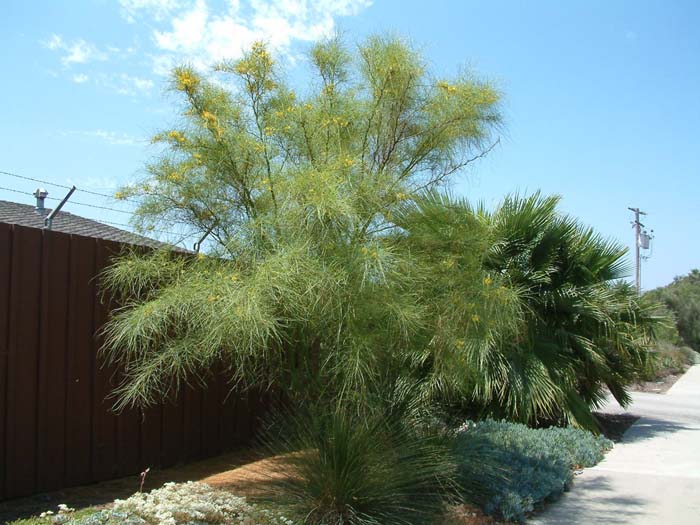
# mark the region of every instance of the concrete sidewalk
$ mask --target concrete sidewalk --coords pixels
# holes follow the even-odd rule
[[[626,412],[641,416],[600,464],[576,477],[572,490],[527,523],[535,525],[584,524],[686,525],[700,525],[700,364],[690,368],[666,394],[632,393],[633,404],[625,411],[613,400],[604,410],[613,413]]]

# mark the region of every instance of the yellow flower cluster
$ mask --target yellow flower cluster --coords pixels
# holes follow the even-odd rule
[[[190,70],[186,69],[178,69],[175,73],[175,77],[177,88],[188,93],[192,93],[196,89],[199,84],[199,80]]]
[[[486,286],[490,286],[493,282],[493,281],[490,277],[486,277],[483,281]]]
[[[456,87],[449,84],[449,83],[445,81],[441,81],[437,83],[438,87],[448,92],[449,93],[453,93],[457,91]]]
[[[118,191],[115,194],[115,199],[120,200],[125,200],[127,197],[125,193],[126,192]]]
[[[171,172],[166,175],[166,179],[171,182],[177,183],[183,180],[183,177],[181,173],[174,171],[172,172]]]
[[[342,119],[339,117],[332,117],[334,118],[325,119],[320,123],[324,126],[327,126],[331,124],[333,124],[337,125],[341,127],[346,127],[349,125],[349,121]]]
[[[395,198],[399,201],[407,200],[409,197],[406,193],[402,192],[399,192],[395,194]]]
[[[183,134],[178,131],[174,130],[168,133],[168,138],[177,142],[181,144],[185,142],[185,138]]]
[[[345,167],[349,168],[353,166],[354,164],[354,160],[349,158],[346,158],[343,163]]]
[[[273,65],[273,60],[271,56],[268,52],[265,45],[263,41],[255,41],[252,46],[252,55],[259,60],[266,66],[269,67]]]

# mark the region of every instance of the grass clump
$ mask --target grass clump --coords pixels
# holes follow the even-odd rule
[[[282,433],[278,421],[276,434],[267,445],[276,454],[284,454],[288,458],[285,475],[272,483],[271,498],[289,509],[289,513],[303,517],[305,523],[317,525],[401,525],[429,523],[444,510],[445,504],[455,493],[456,466],[451,455],[448,441],[437,435],[417,432],[385,412],[368,413],[355,407],[337,405],[329,410],[313,410],[283,418]]]
[[[532,429],[522,424],[490,420],[475,423],[469,421],[459,429],[455,443],[456,456],[459,462],[459,474],[463,483],[480,483],[486,489],[481,503],[487,513],[499,516],[507,520],[524,521],[526,515],[544,502],[558,497],[571,483],[574,469],[593,466],[603,458],[605,452],[612,447],[612,442],[602,437],[580,429],[552,427],[544,429]],[[473,450],[488,450],[487,454],[480,463],[473,461]]]

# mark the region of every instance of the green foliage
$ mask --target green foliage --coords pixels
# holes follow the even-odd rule
[[[450,354],[452,370],[462,376],[462,381],[451,384],[489,415],[535,424],[562,419],[593,429],[597,427],[589,409],[604,399],[606,386],[623,406],[629,400],[626,388],[644,368],[659,318],[652,305],[638,299],[632,288],[619,281],[625,271],[623,260],[626,250],[557,211],[558,198],[535,194],[529,197],[508,196],[494,212],[431,192],[414,203],[407,204],[399,220],[413,253],[428,252],[449,262],[450,270],[443,280],[437,271],[431,296],[458,306],[467,301],[468,309],[461,315],[444,316],[440,307],[432,309],[439,317],[433,322],[438,328],[429,346],[440,346],[442,334],[452,329],[452,341],[464,341]],[[459,322],[471,313],[474,323]],[[441,365],[433,359],[432,371]]]
[[[674,315],[677,331],[683,343],[696,351],[700,351],[700,270],[694,269],[688,275],[675,278],[673,282],[665,287],[658,288],[645,294],[650,300],[661,303]],[[681,342],[675,340],[675,335],[672,331],[663,338],[677,345]]]
[[[368,410],[364,407],[337,405],[329,409],[319,407],[291,411],[283,420],[275,420],[274,433],[269,435],[268,445],[273,454],[285,456],[284,466],[280,467],[281,480],[274,483],[271,492],[275,502],[287,506],[294,515],[306,516],[305,523],[323,525],[391,525],[428,523],[443,510],[446,502],[454,493],[455,468],[447,441],[440,436],[418,432],[406,425],[404,419],[389,411]]]
[[[700,362],[700,357],[697,352],[688,347],[680,347],[666,341],[661,340],[651,354],[651,359],[648,366],[643,372],[642,379],[649,381],[654,381],[662,379],[670,375],[675,375],[682,374],[691,366]]]
[[[520,424],[485,420],[477,423],[468,422],[458,431],[455,447],[458,460],[466,458],[459,463],[460,478],[471,485],[479,481],[487,488],[484,506],[485,513],[497,515],[507,520],[524,521],[526,515],[542,503],[561,494],[571,483],[573,469],[593,466],[603,459],[604,453],[612,447],[612,442],[580,429],[551,427],[544,429],[532,429]],[[485,449],[490,451],[484,464],[475,463],[472,458],[474,449]],[[493,476],[493,471],[500,472],[500,476]]]
[[[173,70],[172,88],[183,101],[182,124],[153,138],[162,152],[149,167],[147,180],[120,190],[119,197],[139,199],[138,222],[145,230],[162,224],[177,225],[197,238],[209,231],[207,256],[192,259],[163,253],[126,255],[104,274],[104,289],[125,299],[125,304],[111,319],[105,331],[107,358],[127,368],[119,393],[119,406],[148,404],[177,390],[186,381],[204,380],[208,370],[223,365],[230,371],[231,381],[243,385],[279,385],[292,395],[316,395],[308,392],[321,387],[331,397],[361,397],[403,372],[408,351],[427,336],[425,331],[433,317],[421,293],[432,272],[388,233],[397,229],[393,218],[403,203],[425,190],[446,182],[451,175],[486,152],[499,123],[498,94],[489,84],[464,75],[442,80],[432,77],[418,53],[401,39],[371,37],[353,54],[336,38],[312,48],[313,77],[305,94],[286,87],[282,72],[263,44],[255,44],[241,60],[217,66],[222,82],[231,81],[228,90],[184,66]]]

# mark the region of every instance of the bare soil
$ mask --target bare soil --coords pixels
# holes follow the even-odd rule
[[[664,394],[668,391],[683,374],[671,374],[654,381],[650,381],[637,383],[631,386],[631,391]]]

